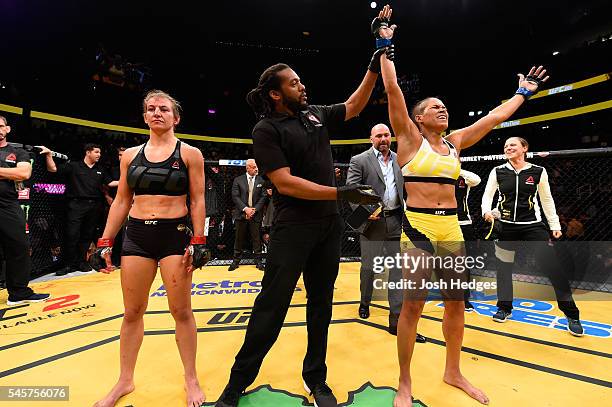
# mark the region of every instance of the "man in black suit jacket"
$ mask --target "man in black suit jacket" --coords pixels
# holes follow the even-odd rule
[[[242,255],[243,247],[247,237],[247,232],[250,234],[257,267],[258,269],[263,270],[263,265],[261,255],[261,240],[260,233],[263,214],[263,209],[267,200],[267,196],[265,192],[263,177],[257,175],[258,169],[254,159],[249,159],[246,163],[246,174],[236,177],[233,182],[232,191],[232,198],[234,205],[233,217],[235,221],[235,228],[236,232],[234,250],[234,258],[228,270],[231,271],[239,267],[240,259]]]

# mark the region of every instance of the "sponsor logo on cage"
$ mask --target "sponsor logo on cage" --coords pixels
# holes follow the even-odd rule
[[[506,159],[505,154],[498,154],[496,155],[477,156],[467,157],[461,157],[460,160],[462,162],[470,162],[493,161],[505,161]],[[547,152],[526,152],[526,158],[529,159],[536,157],[534,156],[545,157],[551,153]]]
[[[219,281],[210,281],[197,284],[193,283],[192,284],[191,296],[214,295],[232,295],[249,294],[247,295],[258,294],[261,290],[261,280],[256,280],[252,281],[246,280],[238,281],[223,280]],[[161,285],[157,290],[150,295],[150,297],[164,297],[168,295],[164,285]],[[295,291],[301,291],[302,289],[296,286]]]
[[[569,85],[561,86],[554,88],[548,90],[548,95],[550,95],[565,92],[573,89],[573,85],[571,84]]]
[[[511,127],[520,125],[520,120],[512,120],[514,121],[509,121],[501,123],[500,127],[503,128]]]
[[[567,319],[563,316],[554,315],[547,313],[554,309],[554,306],[548,302],[529,299],[516,298],[513,302],[512,316],[508,319],[511,321],[538,326],[550,329],[567,330]],[[612,337],[612,325],[581,319],[581,323],[584,329],[585,335],[603,338],[608,338]],[[475,312],[483,316],[492,317],[497,311],[496,305],[487,303],[482,301],[496,300],[496,296],[485,296],[476,294],[476,299],[470,301],[474,306]],[[443,307],[443,301],[436,306]]]
[[[48,194],[55,195],[61,195],[65,193],[66,188],[65,184],[59,184],[41,183],[37,183],[35,184],[34,185],[34,189],[36,193],[44,192]]]
[[[219,160],[219,165],[222,166],[245,166],[246,164],[246,160]]]

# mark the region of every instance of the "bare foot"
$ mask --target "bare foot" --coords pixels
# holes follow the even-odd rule
[[[398,390],[394,399],[393,407],[412,407],[411,384],[403,384],[399,383]]]
[[[191,380],[186,380],[185,385],[185,390],[187,397],[187,407],[199,407],[205,402],[206,398],[204,393],[201,388],[197,379]]]
[[[132,392],[135,387],[133,381],[119,381],[111,390],[104,399],[100,400],[94,404],[94,407],[114,407],[117,401],[123,396]]]
[[[471,397],[483,404],[487,405],[489,404],[489,400],[485,393],[479,389],[475,387],[460,373],[456,374],[445,374],[444,378],[444,382],[451,385],[461,389]]]

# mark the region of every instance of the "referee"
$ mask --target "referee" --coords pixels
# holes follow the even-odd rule
[[[6,138],[11,129],[5,117],[0,116],[0,249],[4,254],[6,265],[6,287],[8,291],[7,305],[16,305],[26,302],[39,302],[48,299],[50,294],[36,294],[28,286],[31,270],[31,261],[29,253],[29,246],[26,235],[26,226],[24,213],[18,202],[17,187],[24,181],[30,178],[32,171],[29,155],[24,150],[8,145]]]
[[[55,273],[59,276],[75,271],[90,271],[91,267],[86,263],[86,254],[90,244],[94,240],[95,231],[103,209],[103,185],[113,188],[118,186],[118,181],[114,181],[98,162],[101,155],[100,145],[89,143],[84,146],[85,155],[83,159],[75,162],[69,162],[58,167],[52,160],[47,160],[47,171],[52,172],[57,172],[66,177],[66,195],[68,202],[67,223],[65,239],[65,267]]]
[[[216,407],[237,407],[241,393],[255,380],[265,356],[278,338],[297,282],[302,272],[307,295],[306,311],[308,342],[302,373],[305,390],[313,396],[316,405],[320,407],[337,406],[336,398],[326,383],[327,369],[325,362],[326,357],[328,329],[331,319],[334,284],[338,273],[341,237],[344,226],[336,200],[343,199],[359,204],[375,203],[380,200],[369,187],[357,184],[336,188],[334,171],[329,138],[343,122],[359,114],[367,103],[377,78],[376,74],[369,70],[358,88],[346,102],[329,106],[308,105],[305,88],[298,75],[286,64],[277,64],[266,69],[260,77],[258,86],[247,95],[247,101],[259,119],[253,130],[253,142],[255,157],[262,174],[266,175],[274,185],[272,198],[275,210],[270,243],[262,284],[262,290],[255,300],[243,345],[236,357],[227,386],[217,402]]]

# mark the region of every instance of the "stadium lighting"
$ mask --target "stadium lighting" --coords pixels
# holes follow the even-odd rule
[[[377,3],[374,1],[373,0],[370,4],[370,6],[373,10],[374,9],[377,7]]]
[[[558,55],[560,52],[558,51],[553,51],[552,54],[554,56]]]
[[[471,111],[467,114],[471,117],[475,115],[475,112],[473,111]]]
[[[482,113],[481,109],[480,111],[477,112],[477,115],[481,115]]]

